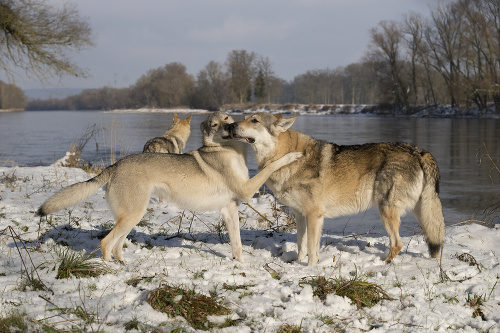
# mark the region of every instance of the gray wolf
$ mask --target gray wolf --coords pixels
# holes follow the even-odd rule
[[[248,115],[245,120],[225,126],[233,138],[250,143],[254,150],[259,169],[263,169],[271,162],[290,152],[301,152],[305,155],[297,161],[274,172],[266,183],[280,201],[291,208],[296,218],[297,226],[298,260],[302,260],[308,254],[308,265],[313,265],[319,260],[319,244],[324,217],[332,218],[356,213],[365,210],[374,205],[378,207],[379,213],[390,240],[390,250],[386,261],[391,262],[402,248],[402,242],[399,234],[400,216],[410,209],[417,219],[426,238],[431,256],[438,259],[445,234],[445,226],[439,194],[439,172],[436,160],[429,152],[405,143],[370,143],[361,145],[341,146],[316,139],[290,128],[294,122],[295,118],[286,119],[266,113]]]
[[[143,153],[149,152],[164,153],[182,154],[187,141],[190,135],[191,131],[190,127],[191,115],[187,119],[181,120],[176,113],[173,117],[173,123],[169,129],[160,137],[153,138],[147,141],[143,149]]]
[[[297,153],[287,154],[270,164],[250,180],[245,162],[245,145],[237,141],[227,140],[228,135],[223,126],[234,121],[231,117],[221,112],[216,112],[208,117],[200,126],[203,134],[203,146],[197,150],[184,154],[170,154],[142,153],[130,155],[103,170],[99,175],[84,182],[74,184],[63,189],[44,202],[38,210],[37,215],[44,216],[73,205],[87,198],[105,185],[107,202],[115,217],[116,223],[113,229],[101,242],[101,249],[104,260],[110,261],[113,255],[115,260],[123,261],[122,247],[127,235],[144,215],[152,192],[159,194],[168,201],[175,204],[180,208],[195,211],[207,211],[220,210],[227,227],[231,243],[233,259],[243,261],[239,228],[238,205],[240,200],[248,201],[264,183],[272,172],[289,163],[293,162],[303,154]]]

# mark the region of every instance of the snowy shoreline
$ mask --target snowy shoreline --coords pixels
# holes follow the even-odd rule
[[[453,108],[449,106],[435,106],[415,107],[410,114],[406,114],[402,111],[396,111],[378,106],[374,105],[352,105],[348,104],[330,105],[315,105],[293,104],[281,105],[256,104],[254,105],[223,105],[220,110],[232,114],[247,114],[261,112],[279,113],[297,115],[316,115],[347,116],[399,117],[424,118],[477,118],[500,119],[500,113],[496,113],[494,108],[486,111],[481,111],[476,108]],[[201,109],[181,108],[168,109],[156,108],[124,109],[105,110],[99,112],[112,113],[161,113],[200,114],[211,113],[212,111]]]
[[[174,318],[153,309],[146,301],[146,294],[163,282],[185,286],[207,295],[214,291],[233,312],[232,317],[240,319],[236,326],[212,330],[224,332],[274,332],[285,323],[301,328],[303,332],[329,332],[338,329],[350,332],[362,332],[371,329],[375,332],[425,331],[476,332],[500,332],[500,252],[500,224],[490,227],[478,224],[448,225],[442,261],[430,258],[422,236],[403,237],[403,250],[390,266],[384,262],[388,241],[385,232],[380,235],[341,236],[334,233],[323,233],[319,264],[310,267],[292,260],[296,253],[296,230],[277,231],[276,224],[270,225],[255,210],[275,222],[273,215],[274,198],[269,194],[255,197],[246,205],[240,204],[241,228],[245,263],[233,261],[225,230],[218,212],[194,214],[151,199],[148,211],[142,222],[129,234],[124,251],[126,266],[110,263],[113,273],[87,278],[56,279],[58,251],[65,249],[90,253],[99,246],[99,235],[115,223],[106,204],[102,188],[87,201],[55,214],[51,220],[37,218],[34,213],[41,203],[61,188],[92,177],[80,169],[52,166],[42,167],[0,167],[0,305],[0,319],[17,312],[35,321],[44,320],[59,329],[77,327],[88,331],[101,329],[105,332],[126,332],[125,324],[135,318],[142,324],[165,332],[183,326],[187,332],[195,331],[178,317]],[[380,285],[395,300],[383,300],[371,308],[357,309],[348,298],[330,295],[325,302],[313,295],[311,286],[298,283],[304,278],[314,276],[351,277],[355,274],[364,274],[370,282]],[[73,315],[64,315],[54,318],[56,304],[59,308],[84,307],[98,314],[96,322],[87,324]],[[26,271],[36,275],[52,292],[19,287],[26,278]],[[481,297],[483,319],[479,316],[473,317],[474,309],[467,303],[473,297]],[[458,258],[465,253],[471,255],[478,264],[472,265]],[[25,241],[26,248],[15,242],[9,230],[13,231]],[[249,286],[246,290],[223,289],[224,284]],[[280,280],[272,277],[265,265],[280,273]],[[124,283],[131,279],[144,277],[136,286]],[[285,220],[282,215],[277,224],[283,225]]]

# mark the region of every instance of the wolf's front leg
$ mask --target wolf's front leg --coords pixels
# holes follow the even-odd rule
[[[324,211],[320,209],[315,209],[308,213],[306,217],[307,219],[307,232],[308,264],[309,266],[314,265],[318,262],[319,258],[319,251],[320,243],[322,228],[324,220]]]
[[[238,206],[238,200],[232,200],[228,205],[220,210],[225,222],[228,232],[232,249],[232,253],[233,259],[238,261],[243,262],[242,249],[242,245],[241,240],[239,223]]]
[[[253,195],[268,179],[272,173],[276,171],[282,167],[291,163],[303,156],[303,154],[299,152],[293,152],[287,154],[279,159],[268,164],[258,173],[253,177],[245,182],[244,186],[237,188],[234,190],[239,196],[243,201],[249,201]]]
[[[297,260],[302,261],[306,257],[307,253],[307,239],[306,235],[307,231],[307,222],[305,217],[302,212],[294,209],[293,211],[297,227],[297,239],[298,255]]]
[[[272,163],[273,165],[273,170],[275,171],[286,165],[290,164],[298,159],[303,156],[303,153],[299,152],[290,152],[285,155],[276,161]]]

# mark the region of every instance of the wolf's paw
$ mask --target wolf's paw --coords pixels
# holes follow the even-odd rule
[[[239,262],[243,263],[244,261],[243,257],[242,256],[238,256],[238,257],[233,256],[233,260],[239,261]]]
[[[282,157],[280,160],[282,163],[282,165],[286,165],[295,161],[304,155],[300,152],[291,152]]]

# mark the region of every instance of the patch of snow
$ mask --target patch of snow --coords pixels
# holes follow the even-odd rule
[[[329,235],[322,240],[319,265],[311,266],[296,261],[296,232],[278,232],[262,225],[256,212],[246,205],[240,205],[244,264],[231,259],[231,248],[219,214],[182,211],[166,203],[152,199],[143,221],[132,230],[125,244],[124,253],[126,264],[108,263],[113,272],[90,278],[56,279],[57,251],[69,247],[73,250],[91,253],[99,247],[101,233],[114,225],[114,219],[107,206],[102,188],[85,202],[42,219],[34,215],[40,204],[61,188],[91,178],[83,170],[55,166],[20,168],[0,168],[0,319],[14,312],[24,313],[33,320],[42,320],[60,329],[68,329],[74,326],[89,330],[109,332],[126,332],[125,324],[136,319],[142,324],[166,329],[186,325],[183,319],[170,317],[153,309],[146,301],[147,293],[163,283],[183,286],[207,295],[214,291],[233,312],[231,319],[240,318],[236,326],[219,330],[223,332],[274,332],[285,323],[302,327],[304,332],[327,332],[337,329],[352,332],[451,331],[464,332],[500,332],[500,252],[500,226],[492,228],[477,224],[448,227],[442,260],[430,258],[423,236],[403,237],[403,250],[390,265],[384,262],[389,237],[360,236],[356,237]],[[314,276],[350,278],[355,274],[366,274],[368,281],[380,285],[394,300],[384,300],[372,307],[359,310],[346,298],[330,294],[324,302],[314,295],[311,285],[300,283],[303,278]],[[268,194],[250,200],[251,206],[272,220],[272,209],[275,199]],[[95,314],[95,322],[86,326],[80,318],[55,309],[78,307]],[[43,282],[52,291],[43,291],[20,287],[27,277],[26,272]],[[480,307],[484,316],[472,318],[474,310],[466,301],[481,296],[484,302]],[[457,257],[464,253],[472,255],[478,265],[460,261]],[[21,238],[29,251],[13,239],[11,230]],[[223,288],[224,284],[231,286],[246,286],[235,290]],[[227,317],[209,317],[214,322],[224,321]],[[136,286],[128,285],[127,281],[140,278]],[[279,280],[272,277],[269,269],[280,274]]]

